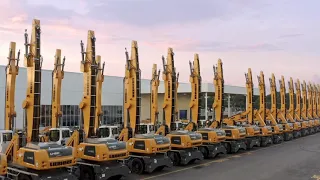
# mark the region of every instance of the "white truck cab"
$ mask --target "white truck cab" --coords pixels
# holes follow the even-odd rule
[[[0,130],[0,151],[1,153],[5,153],[6,150],[8,146],[12,139],[13,135],[13,131],[11,130]]]
[[[70,129],[66,127],[61,127],[63,128],[50,128],[49,131],[49,135],[48,133],[50,143],[51,142],[55,142],[59,144],[60,145],[65,145],[65,144],[71,136],[71,131]]]

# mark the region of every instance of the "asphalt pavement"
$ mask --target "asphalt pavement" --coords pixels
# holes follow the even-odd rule
[[[212,159],[196,162],[190,165],[171,168],[172,169],[165,169],[160,172],[155,172],[151,174],[135,175],[131,174],[128,180],[180,180],[178,179],[187,180],[269,180],[320,180],[320,133],[316,134],[275,145],[263,148],[258,148],[248,151],[241,151],[235,154],[227,155]]]

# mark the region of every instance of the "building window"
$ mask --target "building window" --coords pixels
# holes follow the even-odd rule
[[[186,119],[187,119],[187,110],[180,110],[179,113],[179,119],[183,120]]]

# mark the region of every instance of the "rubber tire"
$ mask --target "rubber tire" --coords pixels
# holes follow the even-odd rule
[[[181,162],[179,154],[175,152],[173,152],[169,154],[169,156],[173,163],[173,166],[177,166],[180,165]]]
[[[207,148],[205,147],[200,147],[199,149],[203,155],[206,160],[209,156],[209,152]]]
[[[139,174],[139,175],[143,173],[144,171],[144,164],[142,160],[138,158],[134,158],[131,163],[131,168],[130,168],[132,173]]]
[[[88,166],[82,166],[80,169],[80,176],[79,180],[95,180],[95,175],[92,168]]]
[[[20,180],[31,180],[31,178],[27,175],[23,174],[20,174],[18,178]]]
[[[226,149],[227,154],[231,154],[232,153],[231,150],[231,145],[228,143],[227,142]]]

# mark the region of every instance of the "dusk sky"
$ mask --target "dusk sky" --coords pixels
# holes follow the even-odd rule
[[[53,69],[54,52],[57,48],[62,49],[62,54],[66,56],[66,71],[80,72],[80,39],[86,41],[88,30],[94,30],[96,34],[96,53],[102,56],[102,60],[106,62],[105,74],[113,76],[124,76],[125,55],[124,51],[125,47],[130,48],[131,40],[138,40],[140,63],[143,79],[151,79],[152,64],[157,62],[158,68],[162,68],[161,56],[167,54],[168,47],[172,47],[175,53],[175,63],[181,82],[188,82],[189,74],[189,65],[188,61],[193,59],[194,53],[199,53],[202,77],[204,82],[212,82],[213,75],[212,66],[217,63],[218,58],[223,59],[225,83],[229,85],[245,86],[244,74],[250,66],[253,71],[255,87],[260,70],[264,71],[267,83],[271,73],[275,73],[277,80],[284,74],[286,81],[291,77],[313,82],[320,83],[320,52],[319,48],[320,38],[320,25],[318,20],[320,16],[320,1],[314,0],[270,0],[266,1],[258,0],[129,0],[56,0],[52,1],[42,0],[0,0],[0,25],[0,64],[3,65],[7,63],[8,50],[10,41],[17,41],[17,46],[24,54],[24,29],[28,29],[30,34],[32,19],[36,18],[41,21],[42,35],[42,55],[44,59],[43,69]]]

